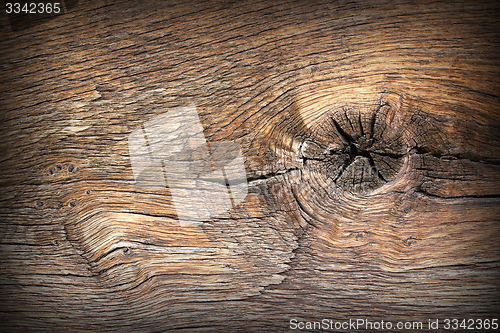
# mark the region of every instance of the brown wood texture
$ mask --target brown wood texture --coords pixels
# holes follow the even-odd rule
[[[500,12],[498,2],[412,1],[296,1],[246,0],[233,3],[221,1],[82,1],[61,16],[13,32],[5,12],[1,13],[0,234],[1,329],[7,332],[163,332],[168,331],[289,332],[291,319],[307,321],[359,319],[426,322],[430,319],[463,318],[495,319],[500,311],[499,271],[500,119]],[[190,105],[196,107],[208,141],[234,141],[242,147],[249,189],[248,197],[234,209],[194,226],[179,226],[169,189],[143,189],[134,182],[127,141],[128,135],[141,124],[171,109]]]

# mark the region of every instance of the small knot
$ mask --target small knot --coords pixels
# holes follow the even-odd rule
[[[405,240],[406,245],[409,246],[410,246],[416,243],[417,241],[417,239],[412,236],[411,236]]]

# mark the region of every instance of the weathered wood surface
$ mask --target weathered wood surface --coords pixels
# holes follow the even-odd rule
[[[82,1],[69,12],[43,24],[13,32],[2,13],[0,178],[1,184],[1,330],[10,332],[41,331],[157,332],[162,331],[288,331],[290,320],[353,319],[423,321],[433,318],[494,318],[500,311],[499,183],[500,157],[499,5],[494,1],[444,2],[318,1],[245,1],[238,2]],[[199,226],[179,226],[168,189],[148,190],[135,185],[128,153],[127,136],[144,122],[177,106],[196,106],[208,141],[234,141],[242,146],[250,193],[240,206]]]

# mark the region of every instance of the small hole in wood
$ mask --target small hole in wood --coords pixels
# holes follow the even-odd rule
[[[410,246],[416,243],[417,241],[416,239],[411,236],[405,240],[406,245],[409,246]]]

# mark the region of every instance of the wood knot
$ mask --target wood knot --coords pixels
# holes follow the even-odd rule
[[[408,150],[403,138],[403,131],[393,126],[391,122],[400,105],[382,102],[373,110],[367,112],[346,107],[328,112],[315,129],[315,137],[302,143],[300,150],[301,157],[305,167],[323,172],[341,188],[353,193],[364,193],[375,189],[393,180],[397,175],[402,166]]]

